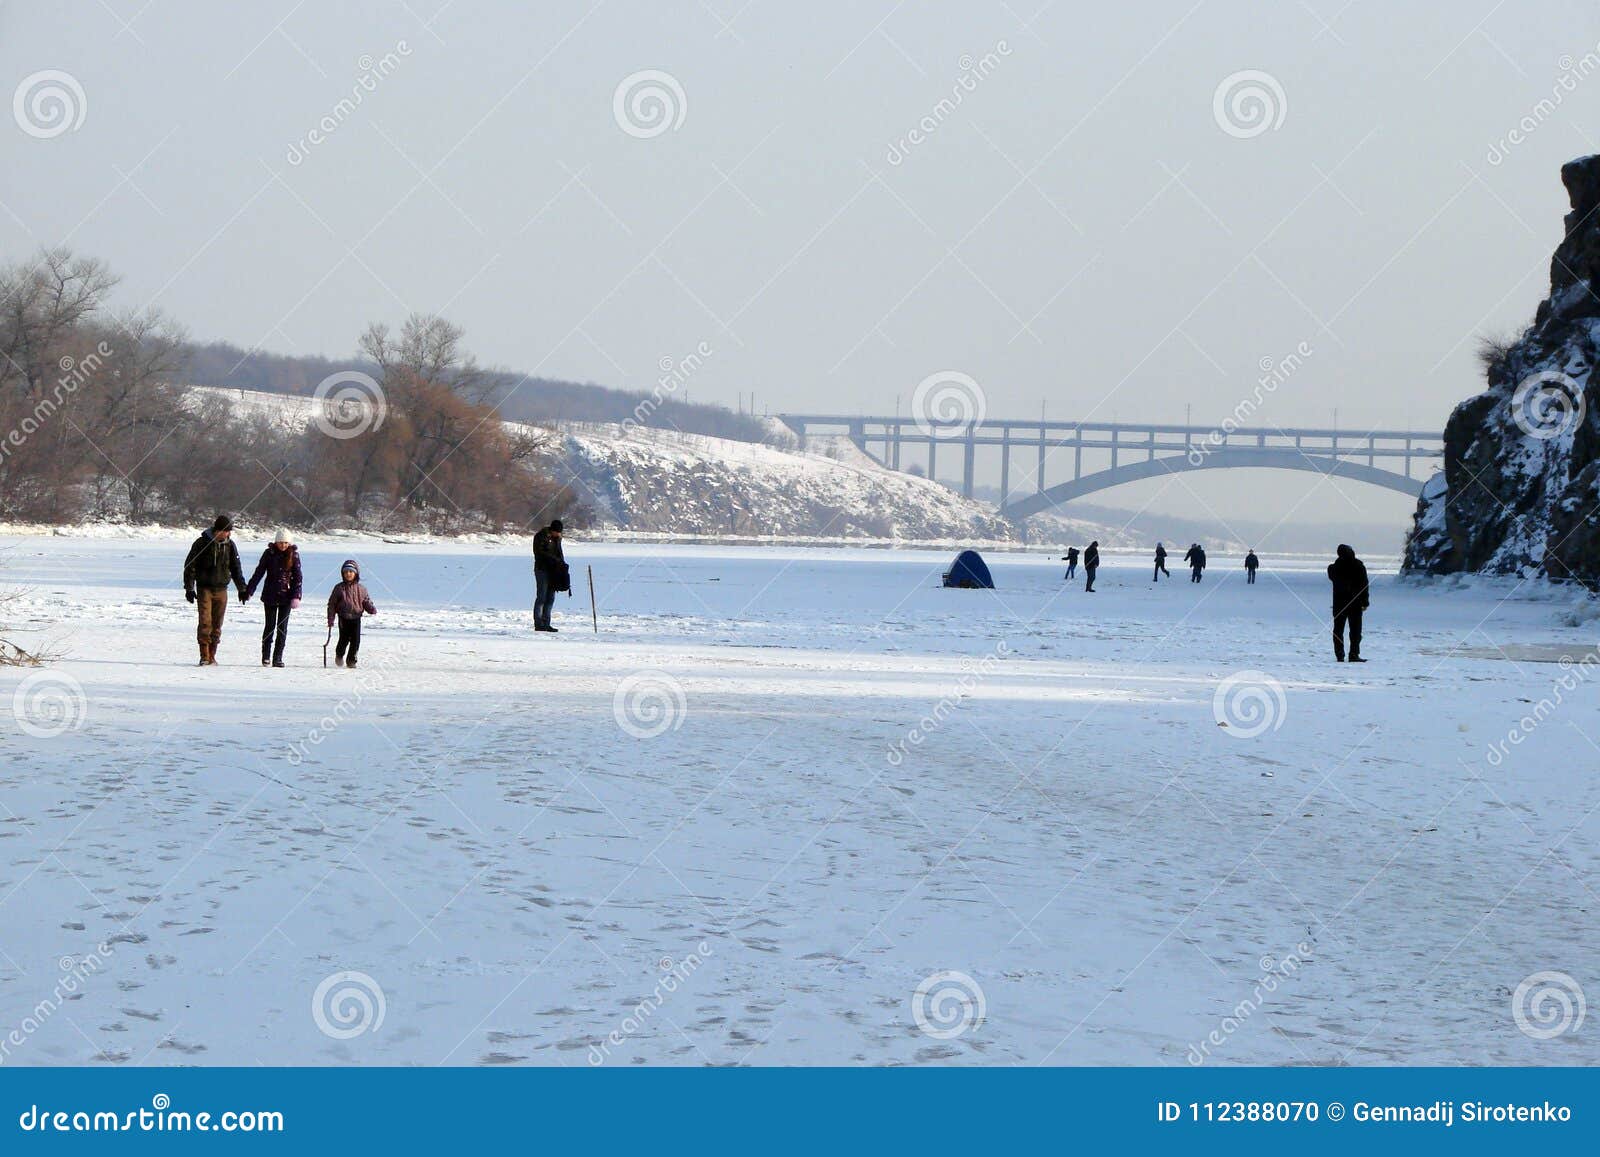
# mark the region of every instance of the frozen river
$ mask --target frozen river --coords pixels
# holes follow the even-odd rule
[[[1364,668],[1330,661],[1324,562],[1271,560],[1251,588],[1234,558],[1213,558],[1204,583],[1151,579],[1146,559],[1111,557],[1091,595],[1051,555],[991,554],[997,591],[939,590],[950,552],[568,544],[577,594],[557,601],[558,636],[533,635],[526,547],[316,543],[305,546],[307,600],[292,625],[287,671],[257,666],[260,607],[231,605],[218,668],[195,669],[192,615],[177,581],[186,542],[23,536],[0,539],[4,582],[26,589],[6,617],[66,653],[43,673],[0,671],[0,1017],[5,1064],[1256,1063],[1600,1063],[1600,1027],[1524,1031],[1568,985],[1600,992],[1600,819],[1600,671],[1578,662],[1597,633],[1567,595],[1512,580],[1417,587],[1375,567]],[[378,606],[357,672],[322,668],[322,601],[352,553]],[[591,632],[584,567],[594,565],[601,631]],[[247,572],[262,545],[243,541]]]

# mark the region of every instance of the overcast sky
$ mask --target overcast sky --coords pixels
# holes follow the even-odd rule
[[[587,4],[424,0],[335,4],[13,0],[0,9],[0,78],[7,93],[45,69],[69,73],[72,126],[61,132],[25,103],[0,137],[0,236],[8,260],[60,242],[106,259],[124,276],[120,305],[160,305],[198,337],[287,352],[349,355],[366,323],[436,310],[464,325],[480,360],[546,375],[641,389],[703,342],[714,351],[689,384],[692,399],[728,402],[753,390],[758,408],[892,412],[929,373],[957,369],[982,385],[990,415],[1161,421],[1220,422],[1253,387],[1262,360],[1313,351],[1261,410],[1263,424],[1407,425],[1438,429],[1454,403],[1478,389],[1474,337],[1524,325],[1543,293],[1566,202],[1557,173],[1563,161],[1600,148],[1600,14],[1592,2],[1039,3],[719,0]],[[1167,496],[1174,510],[1244,499],[1305,506],[1308,516],[1404,515],[1402,495],[1265,474],[1246,487],[1196,474]],[[624,79],[654,69],[671,108],[664,126],[616,99]]]

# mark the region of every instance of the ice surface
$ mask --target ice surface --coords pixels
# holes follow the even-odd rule
[[[1152,582],[1144,557],[1110,557],[1090,595],[1049,556],[987,552],[997,591],[939,590],[949,552],[569,544],[579,596],[557,601],[558,636],[532,634],[527,544],[307,544],[305,605],[294,618],[287,671],[257,667],[259,606],[230,606],[219,668],[200,670],[178,575],[187,539],[4,536],[5,580],[29,590],[9,619],[68,652],[48,673],[65,691],[51,715],[35,674],[0,670],[0,1036],[21,1025],[4,1064],[1184,1063],[1212,1031],[1207,1063],[1600,1063],[1595,1024],[1543,1041],[1519,1031],[1511,1007],[1516,986],[1543,969],[1595,981],[1599,710],[1592,678],[1523,729],[1566,668],[1527,659],[1593,643],[1593,621],[1544,586],[1507,581],[1399,582],[1377,561],[1364,668],[1330,662],[1322,564],[1265,562],[1252,588],[1234,558],[1215,558],[1204,583]],[[322,599],[352,552],[378,605],[357,672],[321,668]],[[915,990],[938,972],[963,972],[982,990],[984,1019],[947,1040],[918,1027]],[[382,991],[384,1019],[351,1036],[312,1009],[319,985],[344,972],[362,972]],[[1214,696],[1243,671],[1271,718],[1260,734]],[[41,1018],[63,968],[104,944],[104,964]],[[1265,976],[1291,955],[1302,963],[1241,1018]],[[584,566],[594,565],[602,633],[590,633]],[[1515,729],[1527,734],[1496,761],[1488,753]],[[240,541],[248,568],[263,543]]]

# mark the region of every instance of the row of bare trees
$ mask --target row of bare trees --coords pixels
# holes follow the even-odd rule
[[[361,337],[360,346],[364,397],[315,403],[309,422],[303,411],[236,405],[228,396],[185,388],[184,334],[159,312],[113,315],[106,302],[118,279],[100,262],[54,249],[0,271],[0,519],[57,523],[96,519],[155,522],[206,520],[219,509],[266,524],[450,531],[528,527],[556,515],[581,522],[583,505],[539,468],[542,438],[506,427],[488,401],[487,378],[466,350],[461,329],[438,317],[412,316],[395,332],[376,324]]]

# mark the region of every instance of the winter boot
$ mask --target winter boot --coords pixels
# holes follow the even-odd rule
[[[336,655],[335,658],[335,666],[342,669],[345,665],[344,657]]]
[[[352,669],[356,668],[358,664],[355,656],[350,656],[345,662],[345,667]]]

